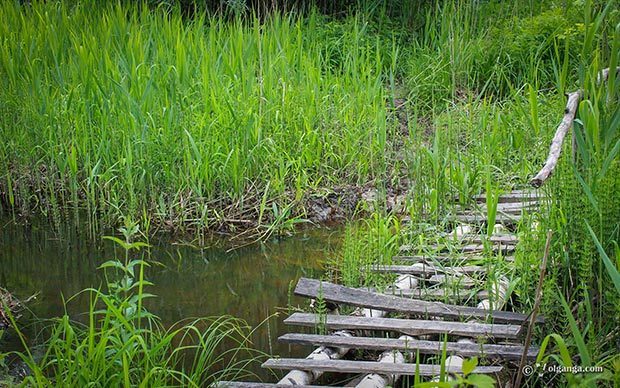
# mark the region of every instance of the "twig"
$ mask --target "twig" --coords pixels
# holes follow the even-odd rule
[[[516,379],[513,387],[520,387],[526,360],[528,352],[538,311],[542,297],[542,289],[546,271],[548,257],[549,255],[551,239],[553,231],[549,229],[547,236],[542,264],[541,265],[541,271],[537,288],[536,293],[535,301],[526,335],[523,353],[520,361]]]

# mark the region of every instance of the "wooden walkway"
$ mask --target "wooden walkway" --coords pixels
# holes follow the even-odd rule
[[[325,372],[344,374],[352,381],[347,386],[378,387],[395,384],[400,376],[423,376],[428,379],[436,378],[442,372],[438,361],[444,351],[447,355],[444,367],[448,375],[462,372],[463,358],[478,357],[479,363],[473,373],[510,376],[517,368],[515,364],[523,355],[530,360],[537,356],[538,348],[532,346],[526,349],[521,341],[530,319],[527,313],[509,311],[508,296],[509,281],[502,276],[486,277],[497,262],[511,266],[519,237],[510,230],[526,215],[538,210],[541,198],[536,192],[521,190],[508,193],[499,198],[496,221],[501,231],[489,237],[476,232],[485,228],[487,220],[484,196],[475,197],[475,206],[469,209],[458,209],[452,218],[458,225],[446,244],[435,244],[423,248],[409,245],[402,247],[391,265],[375,265],[367,270],[397,277],[396,281],[384,290],[357,289],[304,277],[297,284],[294,294],[313,299],[321,299],[335,309],[327,314],[293,313],[284,322],[292,327],[321,327],[322,335],[292,332],[282,336],[277,340],[293,344],[312,345],[318,348],[306,358],[275,358],[267,360],[262,367],[290,372],[276,384],[237,382],[221,382],[219,386],[237,387],[311,385]],[[352,315],[338,315],[339,305],[356,307]],[[358,350],[356,358],[351,355],[353,349]],[[538,317],[536,323],[543,322],[544,318]],[[360,359],[361,354],[371,359]]]

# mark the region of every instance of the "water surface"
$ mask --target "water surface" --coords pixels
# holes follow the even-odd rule
[[[310,349],[298,347],[292,348],[275,340],[288,329],[281,322],[287,315],[281,308],[286,308],[290,301],[294,305],[303,305],[306,301],[291,296],[289,290],[300,276],[321,276],[323,263],[337,248],[340,233],[325,228],[305,231],[291,237],[228,251],[224,240],[209,248],[200,249],[160,239],[151,242],[151,261],[156,262],[147,272],[147,279],[156,284],[147,291],[159,296],[149,302],[150,310],[161,317],[164,323],[169,324],[184,318],[229,314],[245,320],[253,327],[277,311],[283,312],[259,328],[253,338],[254,347],[273,354],[301,356]],[[22,298],[38,293],[38,298],[27,306],[41,319],[60,315],[64,312],[63,297],[67,298],[88,287],[101,287],[103,279],[102,272],[96,268],[109,259],[124,257],[124,251],[110,241],[92,240],[70,229],[57,232],[43,221],[26,227],[7,220],[0,220],[0,285]],[[87,298],[83,297],[68,304],[68,311],[75,319],[86,310]]]

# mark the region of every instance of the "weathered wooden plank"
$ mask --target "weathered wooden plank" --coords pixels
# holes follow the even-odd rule
[[[387,289],[384,293],[390,295],[407,298],[428,299],[440,300],[447,299],[455,301],[462,301],[470,299],[484,299],[488,298],[488,291],[473,292],[470,290],[463,288],[453,288],[455,287],[445,288],[417,288],[404,290],[392,288]]]
[[[500,196],[498,203],[523,202],[539,201],[545,199],[544,193],[534,190],[515,190],[508,193],[505,193]],[[473,196],[473,199],[479,202],[486,202],[486,194],[482,194]]]
[[[343,373],[368,373],[410,375],[431,376],[440,374],[440,366],[427,364],[414,364],[384,363],[369,361],[327,360],[292,359],[270,359],[262,364],[262,368],[287,370],[294,369]],[[471,373],[486,374],[497,373],[502,370],[502,366],[479,366]],[[463,373],[460,367],[448,366],[445,370],[449,373]]]
[[[404,351],[417,350],[424,354],[441,354],[444,348],[444,341],[408,340],[388,338],[364,337],[345,337],[326,335],[288,333],[278,338],[280,341],[299,344],[321,346],[340,347],[354,349],[379,350],[399,350]],[[454,342],[445,342],[445,346],[447,354],[455,354],[468,357],[474,356],[495,359],[519,360],[525,348],[521,345],[478,344]],[[527,358],[532,359],[537,357],[539,348],[533,347],[528,350]]]
[[[211,387],[218,388],[257,388],[266,387],[287,388],[291,388],[291,385],[285,384],[268,383],[256,382],[248,382],[226,381],[219,381],[221,382],[214,383]],[[324,386],[308,385],[295,385],[295,388],[324,388]]]
[[[487,223],[487,216],[481,214],[469,212],[464,213],[460,213],[453,216],[452,219],[459,222],[470,223]],[[509,224],[514,224],[518,223],[521,219],[521,215],[513,215],[498,213],[495,220],[496,223]]]
[[[502,234],[489,236],[485,236],[476,234],[474,235],[467,235],[463,236],[462,241],[479,244],[481,243],[488,242],[495,244],[510,245],[516,245],[519,240],[517,235],[511,234]]]
[[[433,320],[426,320],[391,318],[382,318],[328,315],[322,317],[316,314],[302,313],[295,313],[284,320],[284,324],[313,327],[320,323],[330,330],[352,329],[359,330],[371,330],[392,331],[410,335],[436,334],[445,333],[452,335],[468,337],[480,337],[517,338],[522,330],[522,326],[509,324],[492,324],[473,322],[460,322]]]
[[[471,288],[480,283],[480,282],[468,276],[464,275],[450,274],[452,275],[442,274],[436,274],[438,275],[433,275],[426,280],[431,284],[444,285],[451,287]]]
[[[430,264],[424,264],[419,266],[401,265],[372,265],[370,270],[381,273],[395,273],[408,274],[422,276],[427,276],[439,273],[454,273],[469,274],[482,273],[486,272],[486,268],[481,266],[475,266],[443,267]]]
[[[467,261],[481,261],[485,259],[480,256],[475,255],[471,256],[444,256],[422,255],[396,255],[398,256],[393,256],[392,260],[395,262],[404,263],[417,263],[424,262],[431,263],[435,262],[442,263],[459,263]],[[503,256],[503,259],[507,261],[514,261],[514,256]]]
[[[483,252],[485,248],[483,244],[479,243],[477,244],[467,244],[460,246],[460,247],[456,245],[451,249],[460,251],[462,253],[478,253]],[[497,252],[501,251],[507,253],[513,252],[517,247],[513,244],[490,244],[489,249],[492,251]],[[424,246],[425,249],[437,251],[442,252],[447,252],[448,248],[444,245],[441,246],[435,245]],[[414,247],[407,244],[400,247],[398,251],[403,252],[411,251]]]
[[[445,319],[464,319],[473,318],[484,319],[488,318],[496,322],[524,323],[528,316],[519,313],[503,311],[489,311],[472,307],[445,304],[440,302],[432,302],[401,298],[343,286],[308,278],[301,278],[296,286],[295,293],[297,295],[313,298],[321,297],[327,301],[380,310],[406,313],[410,314],[443,317]]]

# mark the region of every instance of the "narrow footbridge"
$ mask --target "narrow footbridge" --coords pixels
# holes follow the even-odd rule
[[[390,265],[375,265],[368,270],[396,278],[389,286],[379,290],[353,288],[314,279],[303,278],[298,281],[294,294],[321,301],[326,308],[320,313],[293,313],[284,322],[294,328],[320,328],[319,334],[308,334],[308,329],[283,335],[277,340],[293,344],[312,345],[318,348],[305,358],[272,358],[263,363],[264,368],[289,371],[278,383],[222,382],[219,386],[242,387],[292,385],[311,386],[326,372],[343,375],[338,381],[350,381],[347,386],[378,387],[392,385],[405,376],[422,376],[427,379],[438,379],[442,372],[447,375],[462,374],[464,359],[475,357],[480,361],[471,373],[494,375],[497,379],[506,381],[517,369],[522,359],[532,361],[539,354],[536,346],[524,346],[524,339],[528,326],[543,322],[543,317],[531,318],[529,312],[515,312],[508,299],[509,280],[492,272],[496,265],[512,266],[519,237],[514,231],[521,218],[541,210],[542,195],[533,190],[516,190],[498,198],[495,232],[490,236],[486,233],[488,221],[485,196],[477,196],[471,208],[458,210],[452,217],[456,229],[446,235],[450,244],[433,244],[424,251],[409,245],[402,246]],[[353,311],[343,316],[342,311]]]

